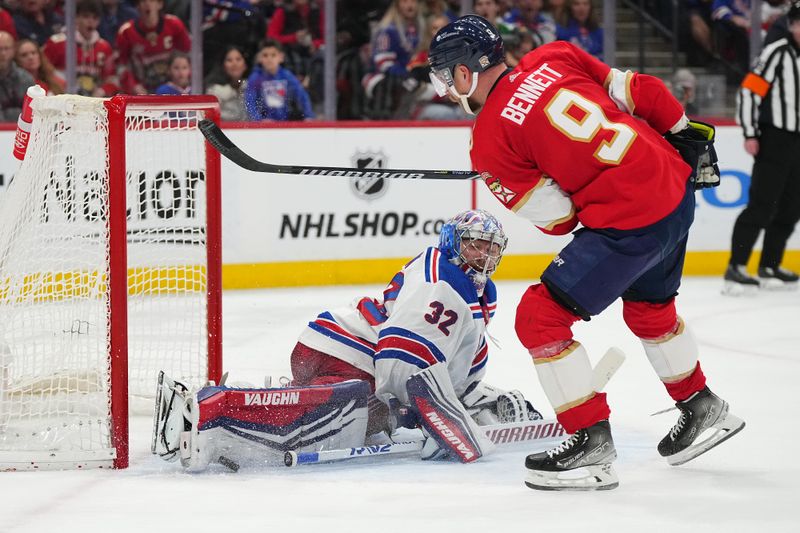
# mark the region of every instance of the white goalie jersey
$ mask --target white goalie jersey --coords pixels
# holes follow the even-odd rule
[[[355,300],[350,306],[321,313],[299,337],[300,343],[342,360],[374,376],[377,397],[387,404],[394,397],[404,404],[408,403],[406,383],[409,377],[437,363],[444,363],[456,393],[461,396],[470,384],[483,378],[488,357],[488,349],[485,337],[486,328],[496,309],[496,288],[489,279],[481,297],[470,279],[461,268],[450,263],[437,248],[430,247],[407,264],[393,278],[384,291],[382,300],[366,297]]]

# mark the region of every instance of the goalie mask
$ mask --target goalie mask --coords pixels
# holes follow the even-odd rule
[[[438,248],[451,263],[462,268],[471,279],[480,296],[488,278],[495,271],[501,259],[508,240],[500,223],[494,216],[486,211],[478,209],[460,213],[446,222],[441,229]]]
[[[503,42],[497,29],[487,20],[477,15],[468,15],[458,19],[439,30],[432,40],[429,49],[430,77],[433,86],[439,96],[444,97],[449,93],[457,99],[467,113],[474,114],[467,100],[477,88],[478,74],[504,61],[504,49]],[[465,65],[472,73],[471,87],[466,95],[459,94],[454,85],[453,72],[457,65]]]

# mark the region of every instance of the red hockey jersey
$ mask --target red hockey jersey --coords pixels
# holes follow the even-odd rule
[[[184,25],[179,18],[172,15],[164,15],[155,28],[147,28],[137,21],[127,21],[119,30],[116,41],[118,52],[118,63],[120,67],[120,82],[125,92],[132,92],[136,84],[141,84],[150,92],[154,92],[157,87],[168,81],[168,60],[171,53],[176,50],[188,53],[191,47],[191,39]]]
[[[643,227],[658,221],[675,209],[684,194],[690,168],[662,135],[685,120],[681,105],[658,78],[613,69],[567,42],[556,42],[539,47],[525,56],[516,68],[496,83],[474,125],[471,155],[473,169],[481,173],[486,185],[507,208],[530,220],[546,233],[562,234],[571,231],[579,220],[585,227],[628,229]]]
[[[78,85],[78,93],[87,96],[96,96],[95,89],[102,88],[105,96],[113,96],[117,90],[117,85],[115,67],[113,59],[113,50],[110,44],[99,36],[95,30],[89,39],[84,39],[82,35],[76,32],[77,49],[76,64],[76,69]],[[66,46],[67,42],[65,33],[59,33],[50,37],[46,42],[42,51],[62,76],[66,68]]]

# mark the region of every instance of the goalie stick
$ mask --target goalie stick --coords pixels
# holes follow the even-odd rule
[[[199,120],[198,127],[209,143],[222,155],[240,167],[255,172],[296,175],[337,176],[355,178],[363,177],[374,178],[409,179],[429,179],[474,180],[480,178],[480,174],[473,171],[397,169],[376,168],[372,169],[362,169],[350,167],[308,166],[280,165],[258,161],[243,151],[226,136],[215,122],[206,119]]]
[[[284,456],[284,464],[288,467],[293,467],[298,465],[345,460],[361,457],[417,452],[423,448],[423,439],[388,444],[348,448],[336,450],[323,450],[315,452],[300,452],[288,451]],[[487,437],[496,444],[501,445],[534,440],[546,441],[556,438],[560,441],[564,434],[562,429],[555,420],[537,420],[533,421],[494,425],[481,427],[485,432]],[[595,391],[599,392],[604,388],[625,360],[625,353],[617,347],[611,347],[598,362],[593,369],[592,381]],[[543,430],[549,423],[551,431],[546,434]]]

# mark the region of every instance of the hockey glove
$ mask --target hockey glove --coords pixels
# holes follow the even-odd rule
[[[480,381],[470,385],[460,399],[474,420],[480,425],[491,425],[541,419],[541,414],[524,397],[521,392],[516,390],[506,391],[497,388]]]
[[[714,147],[715,135],[715,129],[712,125],[697,121],[689,121],[688,126],[676,134],[669,133],[665,135],[666,140],[676,148],[683,159],[692,169],[691,179],[694,184],[695,190],[706,188],[715,187],[720,184],[720,175],[717,155]]]
[[[498,419],[500,423],[507,423],[531,421],[543,419],[541,413],[536,410],[529,401],[525,399],[520,391],[516,390],[512,390],[498,396],[496,408]]]

